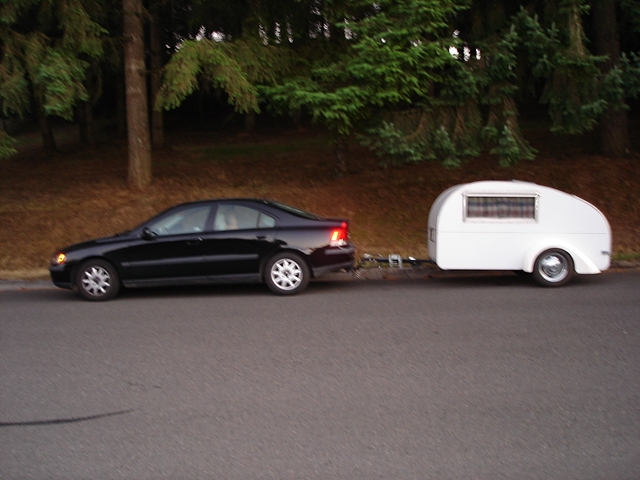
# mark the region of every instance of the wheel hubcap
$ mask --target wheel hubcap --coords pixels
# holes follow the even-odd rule
[[[541,260],[539,269],[542,277],[549,282],[557,282],[562,280],[568,275],[568,264],[565,258],[561,256],[553,254],[547,256]]]
[[[281,259],[274,264],[271,270],[271,278],[274,284],[283,290],[294,290],[302,281],[302,270],[296,262],[288,259]]]
[[[101,296],[107,293],[111,286],[110,281],[110,277],[108,271],[101,267],[95,266],[85,271],[82,280],[82,288],[91,295],[96,296]]]

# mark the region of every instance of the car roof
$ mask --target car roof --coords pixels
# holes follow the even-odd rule
[[[271,204],[273,201],[265,199],[255,198],[250,198],[239,197],[235,198],[216,198],[197,200],[185,202],[174,205],[174,207],[179,207],[179,206],[199,204],[206,203],[235,202],[262,203],[260,204]]]
[[[177,208],[181,208],[187,206],[212,203],[218,203],[222,204],[233,203],[242,204],[261,205],[276,209],[280,212],[299,218],[305,218],[309,220],[323,220],[324,218],[320,216],[302,209],[280,202],[273,200],[257,198],[247,198],[239,197],[237,198],[228,198],[210,199],[187,202],[175,205],[169,208],[164,212]]]

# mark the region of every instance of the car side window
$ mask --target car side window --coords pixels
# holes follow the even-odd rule
[[[211,205],[200,205],[179,210],[160,219],[149,226],[150,230],[158,236],[173,235],[202,232],[206,230],[207,222],[211,209]]]
[[[276,222],[274,218],[255,209],[239,205],[219,205],[214,222],[214,229],[220,231],[243,229],[270,228],[274,227]]]

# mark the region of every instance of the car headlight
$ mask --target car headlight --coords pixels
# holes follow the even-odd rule
[[[61,265],[65,263],[66,261],[66,256],[64,253],[60,252],[54,255],[52,259],[52,264],[55,265]]]

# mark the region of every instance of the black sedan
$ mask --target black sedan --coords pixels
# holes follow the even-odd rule
[[[115,297],[122,287],[136,287],[241,282],[264,282],[275,294],[288,295],[298,293],[306,288],[311,278],[330,272],[351,269],[354,263],[354,247],[349,240],[349,226],[347,220],[322,218],[296,208],[269,200],[247,199],[227,199],[193,202],[174,206],[127,232],[70,246],[55,253],[49,269],[52,281],[58,287],[76,290],[88,300],[106,300]]]

